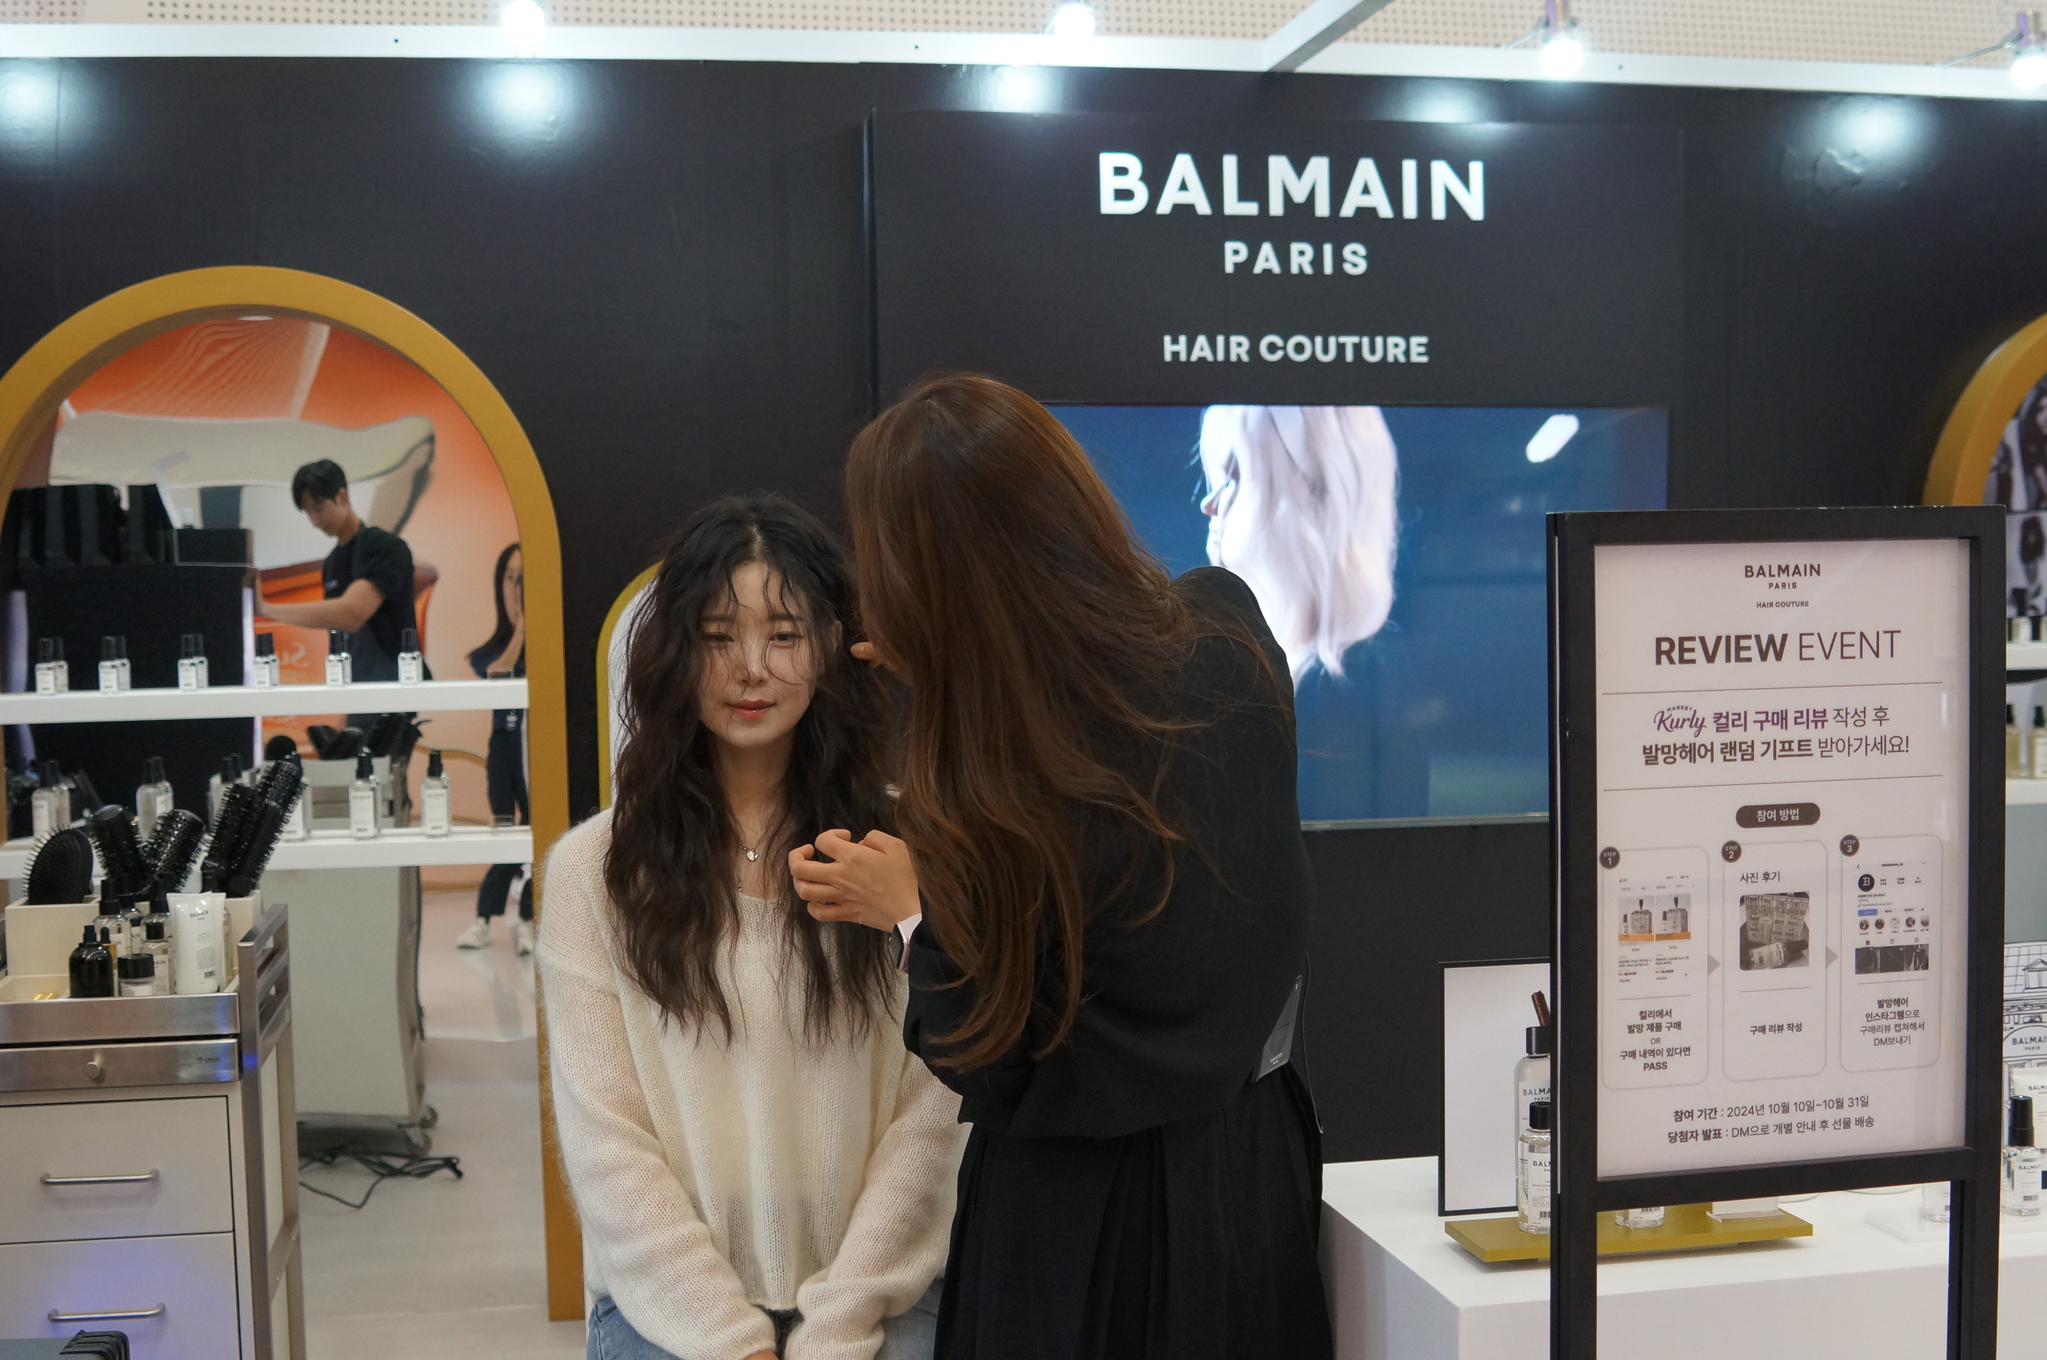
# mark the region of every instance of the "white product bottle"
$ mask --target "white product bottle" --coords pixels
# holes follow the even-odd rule
[[[255,664],[249,681],[252,687],[270,689],[278,688],[281,684],[280,663],[275,651],[274,634],[266,632],[257,635],[255,641]]]
[[[62,786],[55,761],[44,761],[38,766],[39,784],[31,795],[32,835],[38,842],[69,824],[68,798]]]
[[[102,638],[102,654],[98,666],[98,683],[101,693],[118,693],[130,690],[132,672],[128,656],[125,636],[109,635]]]
[[[222,925],[225,919],[225,899],[223,893],[170,894],[168,898],[174,923],[171,932],[173,971],[173,992],[182,995],[218,993],[223,976]]]
[[[146,842],[154,833],[158,820],[175,807],[172,787],[166,779],[162,757],[152,756],[146,760],[144,782],[136,789],[137,835]]]
[[[375,777],[372,757],[365,751],[358,756],[356,778],[350,787],[349,798],[351,836],[356,839],[371,839],[379,835],[379,790]]]
[[[425,665],[416,630],[408,628],[401,633],[401,650],[397,657],[398,679],[401,684],[419,684],[425,679]]]
[[[325,680],[329,686],[340,686],[352,683],[352,673],[351,656],[347,649],[346,634],[338,630],[329,630],[329,650],[325,665]]]
[[[68,664],[65,659],[62,637],[43,637],[38,641],[38,660],[35,667],[36,693],[43,695],[68,693]]]
[[[2005,1214],[2020,1217],[2039,1216],[2042,1205],[2042,1152],[2034,1145],[2033,1099],[2027,1095],[2011,1099],[2007,1145],[2003,1151],[2002,1209]]]
[[[1531,1026],[1525,1030],[1525,1057],[1517,1062],[1514,1072],[1514,1105],[1518,1133],[1528,1128],[1527,1113],[1532,1103],[1551,1101],[1551,1032],[1547,1027]]]
[[[1551,1103],[1537,1100],[1527,1111],[1527,1126],[1518,1137],[1516,1186],[1518,1225],[1521,1231],[1533,1234],[1548,1234],[1551,1230],[1552,1200],[1552,1166]]]
[[[435,750],[430,753],[427,773],[421,783],[421,824],[424,834],[430,837],[444,837],[450,834],[452,827],[450,782],[444,770],[441,750]]]
[[[194,633],[181,635],[181,653],[178,665],[178,686],[181,691],[196,691],[208,688],[210,679],[207,659],[205,655],[203,634]]]

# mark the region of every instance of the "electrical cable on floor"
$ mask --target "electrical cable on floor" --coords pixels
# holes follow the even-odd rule
[[[424,1179],[441,1171],[448,1171],[458,1180],[464,1177],[457,1156],[409,1157],[393,1157],[370,1152],[357,1147],[341,1146],[300,1158],[300,1172],[314,1166],[331,1167],[344,1160],[351,1161],[371,1172],[374,1179],[360,1200],[353,1201],[310,1184],[301,1177],[299,1184],[301,1189],[339,1203],[350,1209],[362,1209],[378,1186],[390,1179]]]

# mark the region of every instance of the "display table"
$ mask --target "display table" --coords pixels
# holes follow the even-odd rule
[[[1788,1207],[1815,1226],[1812,1237],[1713,1251],[1603,1261],[1598,1271],[1602,1353],[1676,1360],[1854,1355],[1859,1360],[1939,1360],[1945,1353],[1947,1247],[1944,1233],[1915,1231],[1916,1191],[1894,1195],[1827,1194]],[[1436,1160],[1420,1158],[1327,1165],[1324,1170],[1323,1266],[1335,1325],[1337,1360],[1547,1360],[1549,1269],[1538,1263],[1481,1264],[1451,1241],[1436,1213]],[[2000,1298],[2000,1357],[2038,1357],[2047,1327],[2047,1224],[2029,1224],[2003,1235]]]

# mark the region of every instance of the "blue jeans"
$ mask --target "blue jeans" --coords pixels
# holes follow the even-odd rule
[[[875,1360],[931,1360],[934,1348],[942,1280],[934,1282],[906,1313],[882,1321],[883,1338]],[[598,1300],[589,1315],[586,1360],[682,1360],[642,1337],[623,1316],[608,1295]],[[777,1324],[777,1353],[798,1315],[792,1313],[769,1313]]]

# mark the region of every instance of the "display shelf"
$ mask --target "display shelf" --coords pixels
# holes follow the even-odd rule
[[[370,840],[356,840],[342,830],[315,830],[307,841],[280,841],[266,868],[288,870],[456,865],[529,862],[533,853],[531,829],[523,826],[503,831],[480,827],[458,827],[447,837],[428,837],[416,828],[389,832]],[[0,879],[25,879],[34,844],[25,838],[0,844]]]
[[[2005,781],[2007,806],[2047,804],[2047,779],[2009,778]]]
[[[137,689],[113,693],[82,689],[59,695],[0,693],[0,725],[146,721],[281,716],[315,713],[432,712],[526,708],[528,703],[527,680],[521,679],[433,681],[410,685],[393,682],[367,682],[344,686],[291,684],[269,689],[226,685],[191,692],[169,688]]]
[[[2007,670],[2047,670],[2047,642],[2007,643]]]

